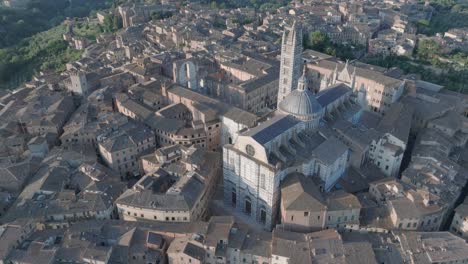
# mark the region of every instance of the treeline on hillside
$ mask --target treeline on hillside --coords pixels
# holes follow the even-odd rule
[[[96,10],[108,7],[112,5],[112,0],[32,0],[28,5],[26,9],[13,9],[0,7],[0,48],[12,46],[17,44],[23,39],[58,25],[67,17],[84,17],[90,15],[90,13]]]
[[[15,46],[11,46],[0,50],[0,89],[10,89],[15,88],[22,83],[29,80],[38,70],[63,70],[67,62],[79,59],[81,52],[73,49],[69,47],[67,42],[62,39],[62,34],[66,32],[67,28],[63,24],[47,31],[39,33],[27,39],[23,40]]]
[[[422,34],[430,35],[434,35],[437,33],[442,33],[452,28],[468,27],[468,2],[457,1],[451,0],[433,0],[429,2],[435,9],[433,15],[430,22],[425,20],[421,21],[418,25],[418,32]]]

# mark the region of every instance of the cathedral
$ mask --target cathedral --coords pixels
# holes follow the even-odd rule
[[[257,126],[239,131],[235,141],[223,147],[224,201],[226,205],[242,213],[266,229],[270,229],[277,224],[280,198],[280,184],[290,174],[300,173],[313,179],[322,192],[329,192],[336,183],[346,172],[349,153],[348,147],[334,136],[328,137],[319,131],[338,119],[353,120],[359,113],[361,108],[353,95],[353,88],[343,83],[334,84],[316,94],[309,89],[306,75],[306,69],[302,64],[302,32],[300,24],[294,23],[292,27],[286,29],[283,35],[277,110],[272,113],[259,122]]]
[[[354,99],[363,109],[374,112],[383,116],[389,109],[391,105],[397,101],[402,96],[405,85],[405,81],[392,77],[391,72],[381,69],[379,70],[370,65],[338,61],[335,59],[329,59],[325,58],[316,60],[307,64],[308,69],[313,73],[313,80],[320,91],[325,90],[336,85],[343,84],[351,88],[353,92]]]
[[[338,83],[342,83],[346,84],[351,87],[350,88],[354,90],[355,89],[356,73],[356,67],[353,68],[353,72],[351,74],[349,67],[349,61],[346,61],[346,63],[344,67],[340,72],[338,69],[338,63],[332,73],[329,75],[323,76],[325,77],[321,79],[320,86],[324,88],[329,87]]]

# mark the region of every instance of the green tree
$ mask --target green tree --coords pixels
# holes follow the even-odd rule
[[[212,1],[214,2],[211,2],[210,7],[213,11],[214,10],[218,8],[217,6],[217,2],[216,1]]]
[[[468,9],[468,5],[462,4],[456,4],[452,7],[452,11],[455,12],[463,12]]]
[[[62,39],[62,34],[66,32],[67,28],[64,24],[50,30],[37,34],[32,37],[20,42],[16,45],[8,48],[0,49],[0,88],[14,88],[23,82],[29,80],[34,73],[39,69],[62,70],[65,68],[65,64],[70,61],[76,60],[80,57],[81,52],[68,47],[68,43]]]
[[[104,32],[114,32],[121,28],[122,28],[123,24],[122,20],[120,16],[116,16],[112,14],[107,14],[104,18],[103,24],[102,28]]]
[[[321,32],[322,31],[315,31],[310,33],[306,39],[306,46],[312,49],[324,52],[327,47],[331,46],[331,43],[329,38],[326,34]]]
[[[172,15],[173,17],[173,13],[169,11],[155,11],[151,14],[151,18],[154,22],[155,21],[171,17]]]
[[[119,16],[114,16],[113,23],[113,31],[117,31],[117,30],[122,28],[123,26],[123,22],[121,17]]]
[[[339,44],[333,43],[330,39],[327,34],[320,31],[315,31],[308,34],[304,36],[304,41],[303,46],[307,49],[311,49],[328,54],[329,55],[337,57],[345,60],[350,59],[354,59],[355,57],[354,53],[354,49],[359,50],[363,50],[366,48],[356,44],[357,48],[350,45]]]
[[[335,48],[331,47],[326,47],[324,51],[325,53],[330,55],[333,56],[337,56],[337,53]]]
[[[0,34],[0,48],[16,45],[23,39],[30,37],[39,32],[47,30],[58,25],[67,17],[81,17],[88,16],[91,11],[108,7],[111,0],[81,0],[77,1],[59,0],[30,0],[26,9],[18,9],[0,8],[0,23],[2,30],[2,34]]]
[[[106,32],[111,32],[113,27],[113,18],[114,16],[109,14],[105,16],[103,22],[103,30]]]
[[[422,26],[428,27],[430,26],[430,22],[429,21],[425,19],[422,19],[418,21],[418,24]]]
[[[423,61],[427,61],[434,62],[434,60],[437,60],[440,55],[441,46],[435,41],[431,39],[422,39],[424,40],[420,40],[418,45],[417,52],[417,58]]]

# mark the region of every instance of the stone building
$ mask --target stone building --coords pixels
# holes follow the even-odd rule
[[[215,149],[225,144],[234,142],[237,136],[237,132],[245,128],[251,127],[255,126],[259,117],[252,113],[230,105],[192,90],[183,87],[179,85],[173,85],[163,88],[162,94],[167,97],[169,103],[174,104],[183,104],[191,113],[191,121],[196,129],[203,128],[207,138],[206,146],[210,149]],[[182,141],[184,139],[182,134]]]
[[[199,82],[197,74],[198,72],[198,68],[194,61],[190,59],[183,59],[181,60],[177,60],[173,62],[173,78],[174,82],[180,84],[180,85],[192,90],[198,90],[199,86],[198,82]]]
[[[137,158],[143,153],[155,147],[156,146],[154,133],[150,129],[138,124],[129,123],[116,130],[111,129],[97,136],[98,148],[100,154],[105,164],[119,173],[123,177],[129,174],[138,174],[138,167]]]
[[[280,206],[281,216],[281,228],[298,232],[311,231],[316,231],[331,228],[336,228],[338,229],[349,226],[359,226],[359,221],[361,205],[358,199],[354,195],[341,191],[336,191],[328,193],[321,191],[311,179],[298,174],[294,174],[287,177],[281,185],[281,202]]]
[[[405,105],[398,102],[392,105],[379,123],[376,129],[381,135],[378,139],[373,140],[370,148],[369,157],[372,161],[385,175],[390,176],[397,177],[399,173],[404,154],[407,146],[410,133],[413,112],[413,108],[409,105]]]
[[[230,263],[234,264],[243,263],[284,264],[301,263],[347,263],[345,252],[344,242],[340,234],[335,230],[326,230],[310,233],[295,233],[279,229],[269,232],[248,230],[244,225],[234,222],[233,217],[223,216],[221,217],[212,217],[209,222],[194,232],[178,236],[172,242],[167,250],[168,264],[212,263],[225,264]],[[372,253],[368,259],[374,258]]]
[[[220,172],[220,159],[219,154],[194,147],[185,147],[181,145],[175,145],[161,148],[155,152],[141,157],[140,162],[140,170],[144,176],[130,189],[120,196],[116,203],[121,218],[127,221],[134,221],[141,220],[161,222],[192,222],[201,219],[205,214],[208,202],[212,194]]]
[[[437,196],[421,188],[400,181],[394,178],[387,178],[376,182],[370,183],[369,192],[375,199],[379,205],[385,206],[389,213],[390,218],[393,225],[392,229],[427,231],[438,231],[443,221],[444,216],[448,209],[448,205]]]
[[[468,253],[466,249],[467,245],[465,240],[454,235],[448,232],[404,232],[406,233],[397,234],[396,237],[400,242],[401,250],[406,260],[412,263],[466,263],[468,260]]]
[[[70,82],[68,86],[68,89],[73,92],[80,95],[85,95],[88,93],[89,89],[85,72],[79,70],[75,70],[70,72]]]
[[[449,231],[467,240],[468,236],[468,202],[466,198],[465,201],[461,204],[455,208],[455,213],[451,223]]]
[[[279,68],[277,61],[269,59],[259,55],[244,51],[240,58],[236,58],[226,61],[220,58],[218,59],[222,70],[221,76],[208,76],[207,81],[207,92],[211,95],[221,98],[230,104],[251,112],[260,113],[268,109],[276,109],[277,103]]]
[[[405,82],[401,80],[385,75],[384,72],[377,70],[372,67],[362,67],[358,65],[351,66],[348,62],[345,63],[328,59],[318,59],[307,64],[307,68],[315,73],[315,82],[320,84],[320,91],[335,84],[343,83],[351,87],[355,95],[356,99],[366,110],[370,110],[382,115],[390,108],[391,104],[397,101],[402,96],[405,86]]]

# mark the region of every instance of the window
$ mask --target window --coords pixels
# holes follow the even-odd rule
[[[251,201],[249,197],[246,197],[245,204],[245,212],[250,215],[251,213]]]
[[[255,149],[253,148],[254,147],[248,144],[246,147],[246,153],[251,156],[254,156],[255,154]]]
[[[265,224],[266,222],[266,211],[265,209],[261,209],[261,213],[260,218],[261,223]]]
[[[309,216],[309,212],[304,212],[304,216],[306,217]]]
[[[231,193],[231,202],[233,207],[236,207],[237,197],[237,195],[235,189],[233,189]]]
[[[262,173],[260,176],[260,188],[265,189],[266,187],[266,185],[265,180],[266,182],[265,176],[266,178],[265,174]]]

